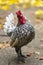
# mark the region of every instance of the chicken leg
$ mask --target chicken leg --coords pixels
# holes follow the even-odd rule
[[[18,61],[25,62],[25,58],[26,58],[23,54],[22,56],[21,48],[20,47],[16,47],[15,49],[17,54],[18,54]]]

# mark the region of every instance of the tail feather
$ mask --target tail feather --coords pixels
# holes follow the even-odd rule
[[[14,16],[12,12],[11,15],[10,13],[7,17],[6,15],[6,21],[3,26],[4,28],[4,32],[8,33],[12,32],[15,28],[14,23]]]

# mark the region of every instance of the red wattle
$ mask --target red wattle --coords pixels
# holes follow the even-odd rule
[[[20,18],[20,22],[21,24],[25,24],[26,22],[25,18]]]

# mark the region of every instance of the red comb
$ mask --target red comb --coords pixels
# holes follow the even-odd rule
[[[22,14],[20,10],[16,12],[17,15],[21,15]]]

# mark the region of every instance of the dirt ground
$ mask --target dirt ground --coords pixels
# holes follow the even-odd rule
[[[24,63],[17,63],[17,58],[16,60],[17,55],[14,48],[9,47],[0,49],[0,65],[43,65],[43,60],[39,60],[39,59],[42,55],[43,58],[43,24],[42,26],[43,20],[37,20],[36,17],[34,13],[36,10],[41,9],[43,10],[43,8],[39,8],[41,7],[37,8],[29,8],[25,10],[23,8],[19,8],[24,12],[24,16],[25,14],[27,18],[30,19],[30,20],[33,25],[34,26],[36,35],[35,34],[35,39],[30,43],[26,46],[25,45],[22,49],[24,55],[26,55],[30,52],[35,52],[29,57],[27,57],[25,61],[27,62]],[[13,5],[11,11],[4,11],[0,10],[0,17],[4,18],[1,20],[0,21],[4,21],[5,16],[12,12],[13,12],[15,17],[16,17],[15,15],[15,11],[17,11],[17,10]],[[9,41],[9,37],[0,36],[0,42],[2,42]],[[4,35],[5,34],[3,30],[1,28],[0,30],[0,35]],[[37,58],[38,56],[38,60]],[[13,9],[13,10],[12,11],[12,9]],[[17,18],[15,18],[15,19],[16,19]]]

